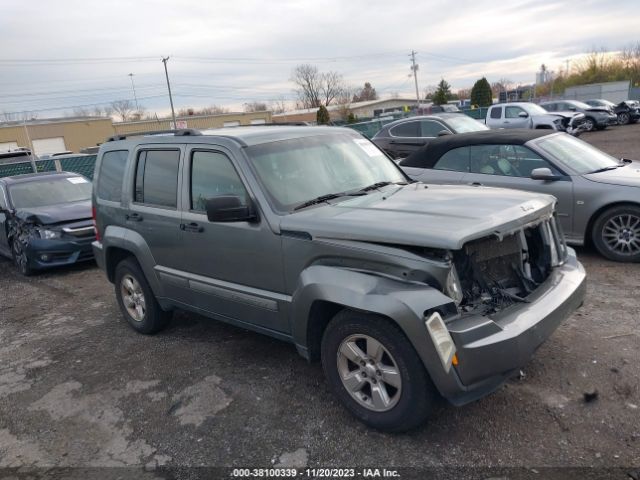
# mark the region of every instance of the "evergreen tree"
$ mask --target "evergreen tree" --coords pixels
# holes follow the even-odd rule
[[[472,88],[470,96],[470,100],[472,105],[476,105],[480,107],[488,107],[493,103],[491,86],[485,77],[483,77],[477,81],[476,81]]]
[[[444,79],[441,79],[433,96],[432,100],[435,105],[441,105],[446,104],[451,97],[451,93],[450,86]]]
[[[324,105],[322,105],[318,108],[317,115],[317,124],[320,125],[325,125],[329,123],[330,121],[330,117],[329,113],[327,109]]]

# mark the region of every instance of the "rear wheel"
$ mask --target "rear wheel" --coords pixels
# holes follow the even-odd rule
[[[334,317],[325,330],[322,342],[322,364],[332,391],[352,414],[367,425],[377,429],[396,432],[412,429],[424,422],[432,410],[437,398],[437,393],[417,353],[402,331],[388,319],[375,315],[343,310]]]
[[[25,276],[30,276],[33,272],[32,268],[29,265],[29,260],[28,255],[26,249],[26,245],[23,241],[18,238],[14,238],[11,243],[11,247],[12,255],[14,263],[21,274]]]
[[[115,292],[117,300],[123,315],[131,327],[140,333],[147,334],[156,333],[164,328],[171,316],[170,312],[163,311],[157,301],[138,263],[132,258],[123,259],[115,268]]]
[[[622,125],[626,125],[630,123],[631,119],[630,118],[630,114],[627,112],[622,112],[617,114],[618,123]]]
[[[593,241],[599,252],[605,257],[615,261],[626,262],[640,262],[640,207],[629,205],[624,205],[611,208],[602,213],[597,219],[594,224],[592,235]]]

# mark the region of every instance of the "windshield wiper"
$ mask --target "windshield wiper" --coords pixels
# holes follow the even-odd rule
[[[356,196],[363,195],[363,193],[354,192],[356,193],[343,192],[339,193],[333,193],[322,195],[313,199],[304,202],[297,206],[293,209],[294,211],[314,205],[322,203],[332,199],[334,199],[345,196]]]
[[[603,167],[590,172],[588,172],[592,174],[594,173],[598,173],[602,172],[616,169],[622,167],[626,165],[625,163],[619,163],[621,164],[606,166],[608,167]]]
[[[386,181],[381,181],[365,187],[359,190],[361,192],[365,192],[373,190],[389,185],[394,184],[394,182]],[[405,182],[395,182],[396,185],[407,185],[407,183]]]

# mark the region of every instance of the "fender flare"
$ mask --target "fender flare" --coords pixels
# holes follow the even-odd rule
[[[444,313],[456,310],[451,299],[435,288],[422,284],[412,283],[381,276],[371,273],[330,266],[310,266],[302,272],[296,289],[292,297],[292,336],[298,350],[303,354],[308,351],[310,341],[308,337],[310,314],[315,301],[325,301],[341,305],[354,310],[377,314],[388,318],[400,327],[416,350],[437,388],[451,383],[451,370],[448,375],[442,367],[441,362],[425,326],[425,312],[439,310]]]
[[[134,231],[115,226],[108,226],[104,233],[102,241],[104,250],[105,268],[108,269],[110,258],[110,254],[115,248],[124,250],[129,252],[135,257],[143,272],[156,298],[160,298],[164,297],[164,291],[160,282],[154,269],[155,260],[147,244],[142,236]]]

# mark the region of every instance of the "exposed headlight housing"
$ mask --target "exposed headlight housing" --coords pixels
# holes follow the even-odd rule
[[[52,230],[48,229],[38,229],[39,234],[42,239],[51,239],[60,238],[61,234],[59,231]]]
[[[456,352],[456,348],[452,338],[442,318],[438,312],[434,312],[425,320],[425,324],[442,364],[444,369],[447,373],[450,371],[454,358]]]
[[[447,276],[446,280],[445,289],[444,293],[448,295],[451,299],[453,299],[456,305],[460,305],[463,299],[463,295],[461,283],[460,283],[455,266],[452,267]]]

